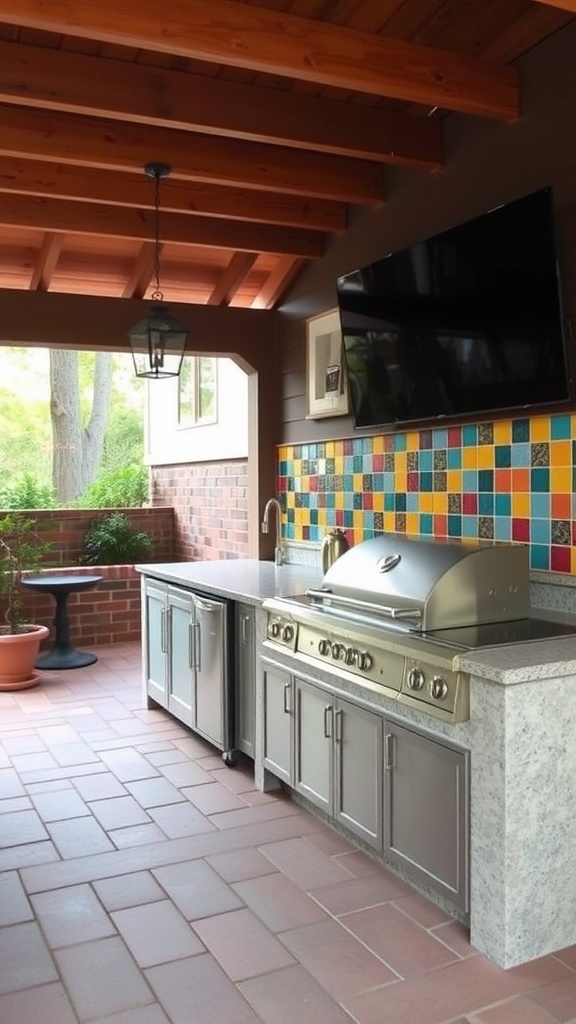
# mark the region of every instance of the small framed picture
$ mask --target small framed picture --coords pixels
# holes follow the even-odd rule
[[[332,311],[310,319],[307,323],[307,380],[308,418],[318,418],[348,415],[349,407],[347,387],[343,365],[341,328],[338,310]]]

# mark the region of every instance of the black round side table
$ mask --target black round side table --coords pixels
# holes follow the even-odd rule
[[[97,586],[104,577],[88,575],[47,575],[27,577],[22,580],[23,586],[51,594],[56,600],[55,617],[53,621],[55,632],[54,644],[50,651],[40,654],[35,662],[35,667],[41,669],[70,669],[84,667],[98,661],[97,656],[92,653],[77,650],[70,644],[69,631],[68,597],[71,592],[87,590]]]

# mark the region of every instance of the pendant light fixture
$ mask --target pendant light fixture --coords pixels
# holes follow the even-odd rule
[[[143,171],[154,180],[155,237],[154,264],[155,286],[151,297],[153,301],[148,315],[128,330],[136,376],[145,378],[160,379],[179,375],[186,346],[187,329],[171,315],[168,307],[163,301],[163,294],[160,287],[160,180],[170,174],[171,169],[168,165],[159,163],[147,163]]]

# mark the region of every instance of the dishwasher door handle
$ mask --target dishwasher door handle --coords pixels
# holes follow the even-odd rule
[[[191,667],[197,672],[201,672],[201,644],[200,623],[195,622],[191,624],[191,632],[193,639],[192,648],[193,646],[193,659]]]

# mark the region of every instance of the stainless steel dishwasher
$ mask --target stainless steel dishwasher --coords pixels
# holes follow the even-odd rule
[[[223,751],[223,758],[226,764],[235,764],[232,680],[232,645],[233,631],[232,614],[233,606],[229,601],[192,593],[194,616],[192,627],[192,662],[195,674],[195,700],[194,729]]]

